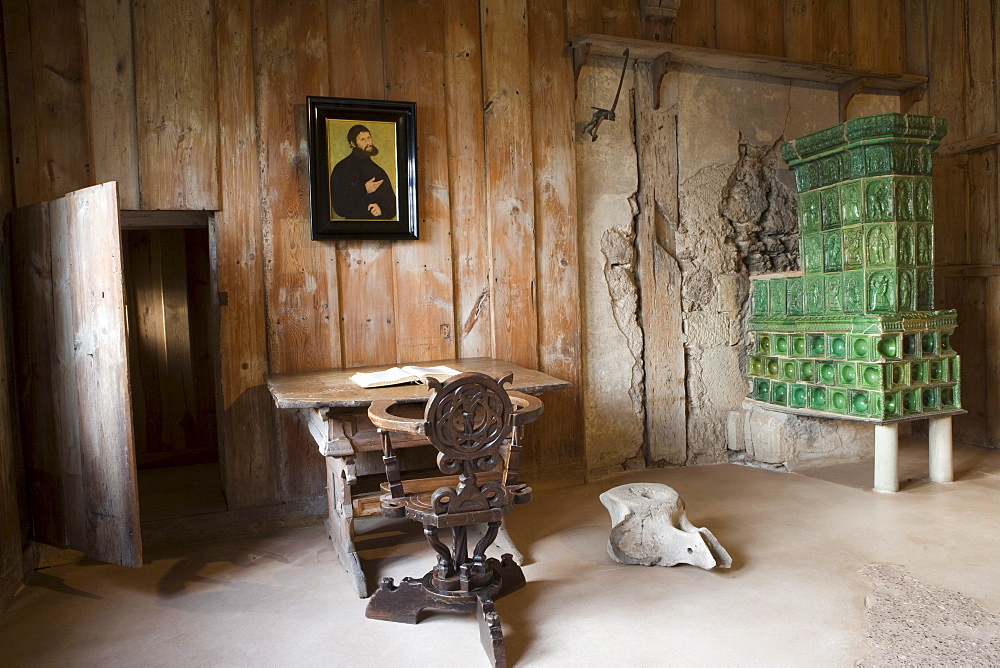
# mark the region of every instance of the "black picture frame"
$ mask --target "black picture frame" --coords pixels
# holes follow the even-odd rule
[[[308,112],[310,187],[313,240],[364,239],[379,240],[418,239],[415,102],[309,96],[307,100]],[[367,149],[371,144],[377,149],[374,153]],[[391,192],[384,192],[387,185]]]

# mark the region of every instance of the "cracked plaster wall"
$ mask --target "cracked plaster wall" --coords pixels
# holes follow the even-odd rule
[[[644,467],[644,431],[642,335],[637,316],[638,298],[635,257],[635,195],[639,185],[632,117],[632,70],[628,71],[614,122],[604,122],[599,129],[596,142],[584,137],[577,141],[578,202],[582,308],[584,434],[587,465],[591,476],[602,477],[623,469]],[[592,115],[591,106],[608,106],[618,83],[620,68],[600,66],[585,66],[579,75],[576,108],[579,132]]]
[[[730,73],[723,76],[690,68],[678,72],[678,132],[679,226],[676,250],[682,271],[683,317],[686,338],[689,463],[723,462],[740,450],[755,461],[789,467],[854,458],[871,452],[872,426],[850,422],[799,417],[755,408],[745,409],[746,324],[750,273],[797,269],[797,234],[794,181],[778,154],[782,142],[838,123],[837,91],[752,75]]]
[[[794,181],[778,154],[782,142],[838,123],[838,92],[827,88],[792,85],[785,80],[683,67],[666,77],[677,77],[678,220],[675,235],[676,258],[681,270],[681,311],[686,363],[687,464],[715,463],[748,457],[759,462],[792,468],[871,455],[873,439],[871,425],[788,415],[759,408],[744,408],[747,304],[750,273],[792,270],[798,265]],[[634,75],[629,68],[614,122],[604,122],[595,143],[586,138],[577,142],[584,373],[585,445],[589,475],[596,478],[645,465],[643,335],[637,313],[643,286],[637,284],[635,235],[636,195],[639,182],[633,125]],[[577,110],[578,129],[616,88],[620,64],[596,62],[582,68],[578,81]]]

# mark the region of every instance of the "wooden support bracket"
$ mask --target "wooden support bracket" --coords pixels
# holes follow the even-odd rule
[[[653,106],[653,110],[659,110],[660,106],[660,90],[663,78],[670,69],[671,57],[669,53],[664,53],[652,61],[649,72]]]
[[[902,92],[899,97],[900,109],[900,113],[910,113],[915,104],[924,98],[927,88],[927,84],[923,83],[912,87]]]
[[[868,82],[865,78],[855,78],[841,84],[838,91],[839,111],[839,122],[844,123],[847,119],[847,110],[850,103],[854,96],[862,92]]]
[[[590,44],[585,42],[574,42],[570,44],[572,50],[574,73],[574,85],[578,80],[579,74],[588,57],[590,50]]]

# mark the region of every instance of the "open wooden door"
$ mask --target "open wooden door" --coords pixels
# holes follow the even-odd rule
[[[101,561],[139,568],[142,562],[127,343],[126,319],[117,187],[113,181],[73,192],[62,198],[17,209],[11,216],[13,343],[15,351],[20,434],[24,455],[33,540],[62,547],[71,547]]]

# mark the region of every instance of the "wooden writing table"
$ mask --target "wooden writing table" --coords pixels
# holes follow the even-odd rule
[[[360,388],[349,379],[356,372],[380,371],[394,365],[387,364],[367,367],[269,375],[267,384],[278,408],[300,410],[306,414],[310,432],[326,461],[328,505],[327,531],[340,560],[352,579],[359,597],[367,597],[368,588],[354,541],[354,518],[381,514],[379,501],[380,491],[358,491],[353,489],[358,483],[358,469],[355,458],[359,453],[381,451],[381,443],[375,428],[367,418],[367,408],[374,399],[387,399],[399,404],[414,404],[413,410],[418,414],[429,397],[428,387],[422,383],[375,388]],[[417,366],[448,366],[460,372],[477,371],[498,379],[512,372],[513,380],[507,389],[536,395],[546,391],[571,388],[571,383],[514,364],[486,357],[440,360],[411,363]],[[393,446],[398,449],[429,444],[423,437],[393,434]],[[442,484],[442,478],[432,477],[420,482],[433,490]]]

